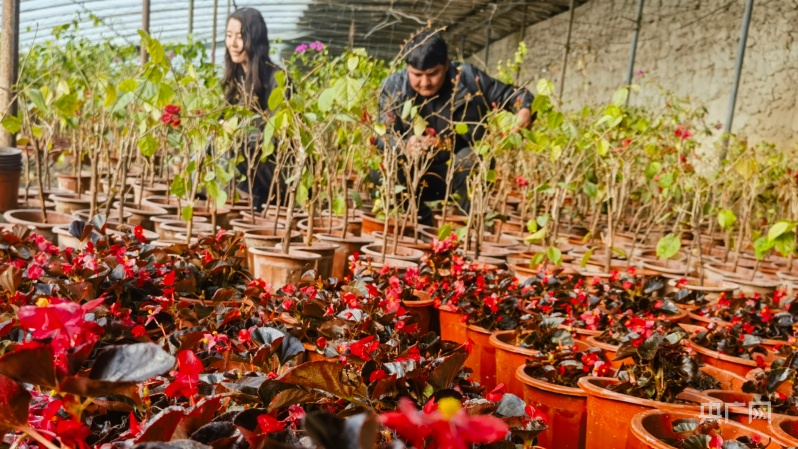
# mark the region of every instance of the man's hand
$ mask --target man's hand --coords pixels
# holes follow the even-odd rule
[[[429,136],[417,136],[413,135],[409,137],[409,138],[405,147],[405,153],[409,159],[417,155],[423,151],[426,151],[434,145],[434,139]]]
[[[522,108],[516,113],[517,124],[513,131],[513,132],[517,132],[521,129],[527,129],[531,128],[532,124],[532,116],[530,108]]]

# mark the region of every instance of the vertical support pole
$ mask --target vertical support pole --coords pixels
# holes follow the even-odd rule
[[[217,35],[218,9],[218,0],[214,0],[213,5],[213,18],[212,31],[211,54],[211,63],[215,65],[215,59]]]
[[[644,5],[644,0],[638,0],[637,12],[633,37],[631,47],[629,63],[626,81],[626,86],[631,85],[633,77],[636,54],[640,31]],[[631,95],[627,96],[626,104],[628,105],[629,99]]]
[[[229,17],[231,13],[231,4],[232,0],[227,0],[227,17]]]
[[[188,19],[188,33],[189,35],[193,35],[194,18],[194,0],[189,0]]]
[[[524,42],[527,25],[527,21],[528,5],[525,5],[523,14],[521,31],[520,40]]]
[[[735,65],[734,78],[724,130],[723,144],[720,157],[721,164],[726,158],[729,142],[729,138],[732,128],[741,75],[744,60],[747,41],[754,0],[747,0],[745,8]]]
[[[492,26],[490,22],[486,28],[486,41],[484,59],[485,69],[486,73],[489,69],[489,60],[491,40]]]
[[[0,116],[7,114],[17,115],[17,108],[16,95],[12,87],[17,83],[18,75],[19,45],[19,20],[20,0],[3,0],[2,11],[2,27],[0,31],[0,109]],[[0,146],[9,147],[15,147],[15,136],[6,131],[4,127],[0,127]]]
[[[142,30],[149,34],[150,30],[150,0],[142,0]],[[141,64],[144,65],[147,61],[148,57],[146,48],[143,44],[140,49],[141,55]]]
[[[465,54],[464,56],[466,41],[466,35],[464,32],[460,37],[460,42],[459,46],[460,56],[463,61],[465,60]]]
[[[569,18],[569,22],[565,47],[564,51],[562,73],[561,71],[560,85],[558,99],[562,104],[568,61],[571,46],[572,30],[575,16],[574,5],[574,0],[570,0]]]

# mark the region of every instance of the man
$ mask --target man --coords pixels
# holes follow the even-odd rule
[[[530,128],[533,118],[530,108],[534,97],[525,89],[519,89],[500,82],[469,64],[451,62],[448,57],[447,45],[441,36],[428,28],[410,39],[405,48],[405,60],[407,68],[391,75],[384,81],[381,89],[379,119],[388,126],[390,134],[396,133],[405,140],[404,151],[408,153],[419,151],[432,151],[436,141],[453,138],[454,152],[454,174],[451,187],[451,194],[458,194],[460,206],[468,213],[470,203],[467,197],[467,178],[476,161],[476,156],[470,148],[485,135],[485,127],[480,122],[492,108],[501,108],[516,113],[518,128]],[[432,212],[424,202],[444,199],[446,192],[446,176],[449,164],[450,151],[438,151],[419,188],[419,223],[433,225]],[[408,99],[418,108],[419,115],[427,121],[427,130],[423,136],[417,137],[413,131],[413,124],[402,119],[401,112]],[[453,133],[455,123],[468,123],[468,131],[463,134]],[[386,144],[393,147],[391,139],[379,139],[377,145],[384,152]],[[373,170],[371,176],[376,185],[380,180],[380,173]],[[405,182],[402,175],[400,183]]]

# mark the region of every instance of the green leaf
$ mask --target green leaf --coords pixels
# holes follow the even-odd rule
[[[443,240],[447,238],[451,235],[452,231],[452,227],[450,223],[446,223],[439,229],[438,234],[438,238],[439,240]]]
[[[332,209],[333,213],[337,216],[343,216],[346,206],[346,198],[342,195],[337,195],[333,200],[332,205]]]
[[[304,207],[308,200],[309,196],[309,190],[303,183],[299,183],[299,186],[297,187],[296,196],[295,200],[297,204]]]
[[[583,184],[582,188],[583,192],[587,197],[592,198],[596,198],[597,194],[597,186],[596,184],[589,181],[587,181]]]
[[[658,162],[651,162],[646,166],[645,171],[645,175],[648,180],[652,180],[657,174],[661,173],[662,169],[662,165]]]
[[[410,115],[413,104],[412,101],[408,100],[403,104],[403,107],[401,113],[401,117],[403,120],[408,118],[409,114]]]
[[[534,233],[530,235],[525,237],[524,241],[527,243],[532,243],[543,240],[546,236],[547,233],[545,228],[543,228]]]
[[[138,141],[137,145],[143,156],[148,157],[152,157],[156,153],[158,146],[156,139],[150,134],[147,134],[142,137]]]
[[[618,107],[624,106],[628,98],[629,91],[625,86],[615,91],[613,95],[612,103]]]
[[[175,195],[179,197],[184,197],[187,193],[187,189],[186,184],[184,178],[180,175],[176,175],[173,179],[170,188],[170,193]]]
[[[764,236],[763,236],[756,239],[753,244],[755,251],[755,256],[757,260],[762,260],[768,252],[774,247],[775,243]]]
[[[171,103],[175,96],[174,89],[167,83],[165,82],[160,84],[158,94],[157,105],[160,109]]]
[[[593,255],[594,249],[589,249],[583,256],[580,263],[580,267],[583,268],[587,265]]]
[[[387,128],[385,124],[383,123],[375,123],[374,126],[374,130],[377,135],[381,137],[385,135],[387,132]]]
[[[4,117],[0,123],[10,134],[17,134],[20,130],[22,126],[22,121],[18,116],[8,115]]]
[[[668,234],[660,239],[657,244],[656,251],[657,257],[664,260],[670,259],[678,253],[681,247],[681,241],[680,237],[674,234]]]
[[[691,432],[698,428],[699,420],[694,418],[690,418],[686,419],[680,419],[672,421],[672,429],[674,433],[680,433]]]
[[[553,246],[547,249],[546,255],[549,260],[555,265],[560,265],[562,261],[562,254],[560,250]]]
[[[467,133],[468,133],[468,125],[464,123],[457,123],[455,126],[455,132],[459,135],[463,135]]]
[[[193,205],[189,204],[185,206],[184,206],[181,213],[183,220],[187,223],[192,220],[193,214]]]
[[[133,79],[125,79],[119,84],[118,89],[118,90],[126,93],[131,92],[133,92],[137,87],[137,82]]]
[[[78,99],[76,94],[65,94],[56,99],[53,104],[58,111],[63,117],[67,117],[72,116],[77,112],[80,106]]]
[[[47,105],[44,97],[41,91],[37,89],[29,89],[28,95],[34,104],[39,110],[43,112],[47,111]]]
[[[529,267],[531,269],[533,269],[542,263],[543,259],[545,258],[545,254],[541,252],[537,253],[536,253],[534,257],[530,260]]]
[[[526,228],[529,233],[533,233],[537,232],[538,228],[538,224],[534,218],[530,218],[526,224]]]
[[[108,107],[112,105],[116,101],[117,95],[115,86],[109,82],[106,86],[105,92],[105,96],[104,107]]]
[[[733,211],[729,209],[722,209],[718,214],[717,220],[722,230],[726,231],[730,229],[736,224],[737,218]]]
[[[778,237],[774,242],[775,249],[784,257],[788,257],[795,254],[795,232],[787,232]]]
[[[548,224],[550,220],[550,216],[548,214],[544,214],[537,217],[536,218],[536,222],[540,227],[544,227]]]
[[[795,223],[785,220],[781,220],[777,222],[769,229],[767,237],[771,242],[776,240],[780,236],[786,232],[795,228]]]
[[[554,91],[554,83],[545,79],[540,79],[536,85],[536,91],[539,96],[551,96]]]
[[[485,180],[489,183],[493,183],[497,180],[497,175],[495,170],[488,170],[486,174],[486,178]]]
[[[698,435],[694,435],[686,439],[682,444],[682,449],[704,449],[708,448],[711,438],[709,435],[700,434]]]
[[[285,99],[285,87],[280,87],[273,90],[271,94],[269,94],[269,99],[268,103],[269,109],[273,111],[277,110]]]
[[[598,144],[598,152],[601,157],[606,157],[609,153],[610,146],[609,142],[605,139],[601,139]]]
[[[756,159],[752,157],[748,158],[742,159],[737,162],[734,166],[734,170],[741,176],[742,176],[745,181],[749,181],[758,170],[758,164]]]
[[[359,192],[355,190],[351,190],[349,193],[350,197],[355,204],[355,205],[358,209],[363,207],[363,201]]]
[[[32,136],[36,139],[41,139],[43,135],[44,132],[41,126],[32,126],[31,129]]]

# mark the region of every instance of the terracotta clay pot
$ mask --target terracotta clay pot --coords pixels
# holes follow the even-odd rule
[[[678,397],[687,403],[674,404],[639,398],[607,390],[607,386],[619,383],[619,379],[586,376],[579,379],[578,384],[581,389],[587,393],[587,414],[586,449],[625,448],[629,437],[630,423],[636,414],[651,409],[657,409],[668,412],[683,413],[700,412],[700,404],[714,403],[721,404],[719,400],[709,397],[691,389],[684,390]]]
[[[40,210],[32,209],[18,209],[6,211],[3,215],[6,222],[26,226],[33,229],[51,242],[56,243],[56,235],[52,229],[58,225],[68,225],[76,219],[72,215],[51,211],[46,211],[47,223],[42,223],[42,215]]]
[[[699,419],[701,415],[697,412],[685,413],[657,410],[650,410],[638,414],[632,419],[629,438],[625,449],[673,449],[672,445],[662,442],[663,437],[671,439],[678,436],[672,431],[674,421],[681,419]],[[766,434],[750,428],[736,422],[723,419],[717,419],[720,429],[724,441],[733,440],[742,436],[758,435],[767,449],[781,449],[783,442]]]
[[[466,328],[461,318],[461,315],[448,305],[442,305],[438,308],[440,327],[440,335],[442,340],[454,341],[461,344],[466,342],[467,338]]]
[[[520,347],[515,344],[516,336],[513,330],[494,332],[490,337],[490,343],[496,348],[496,384],[504,384],[507,392],[522,397],[524,392],[523,383],[517,376],[516,370],[520,367],[525,366],[527,358],[536,355],[539,351],[529,348]],[[576,340],[575,344],[580,352],[590,348],[590,344]]]
[[[152,217],[169,214],[166,209],[156,206],[146,205],[142,204],[141,206],[134,202],[124,202],[124,213],[130,213],[131,215],[127,222],[132,225],[141,225],[146,230],[155,231],[155,226]],[[121,203],[118,201],[114,201],[114,208],[118,210]]]
[[[471,368],[473,372],[470,377],[482,385],[489,391],[493,389],[496,385],[496,348],[490,342],[491,332],[479,326],[473,325],[468,325],[466,331],[467,338],[473,342],[473,348],[464,365]]]
[[[59,189],[76,193],[82,193],[90,189],[91,176],[91,172],[81,172],[76,176],[70,173],[56,173],[55,175],[57,179]]]
[[[261,278],[268,283],[272,283],[272,289],[276,291],[289,283],[296,284],[301,278],[302,274],[311,269],[315,268],[317,261],[322,257],[318,254],[299,251],[291,248],[287,254],[276,248],[248,248],[248,253],[253,255],[250,270],[254,278]]]
[[[723,411],[728,410],[728,419],[738,422],[758,431],[766,434],[770,434],[770,427],[767,412],[763,410],[763,415],[759,417],[754,416],[749,411],[749,403],[756,401],[755,395],[738,391],[722,390],[706,390],[704,394],[720,400],[726,404]],[[788,415],[775,414],[771,414],[770,418],[785,417]]]
[[[314,235],[318,240],[338,245],[333,260],[332,276],[337,278],[342,279],[350,273],[348,260],[350,256],[357,252],[365,245],[370,244],[374,240],[369,236],[356,236],[348,235],[344,237],[334,234],[319,233]]]
[[[525,366],[519,366],[516,370],[515,375],[517,379],[523,386],[523,397],[525,402],[546,415],[548,428],[538,436],[538,441],[543,447],[569,449],[580,449],[585,447],[587,424],[587,393],[581,389],[555,385],[532,377],[527,374]]]
[[[302,252],[318,254],[320,257],[316,263],[316,276],[325,279],[329,278],[332,273],[334,255],[338,246],[337,244],[321,242],[315,242],[311,245],[295,244],[290,245],[291,249],[295,249]],[[274,247],[279,249],[282,248],[282,244],[279,243]]]
[[[778,415],[772,419],[769,425],[769,433],[775,438],[781,440],[783,445],[786,447],[798,447],[798,417],[782,415]]]
[[[402,260],[418,263],[424,254],[423,251],[399,245],[394,254],[392,246],[388,246],[385,257],[387,258]],[[382,261],[382,253],[383,245],[380,243],[373,243],[375,244],[364,245],[361,249],[364,255],[371,257],[377,261]]]

